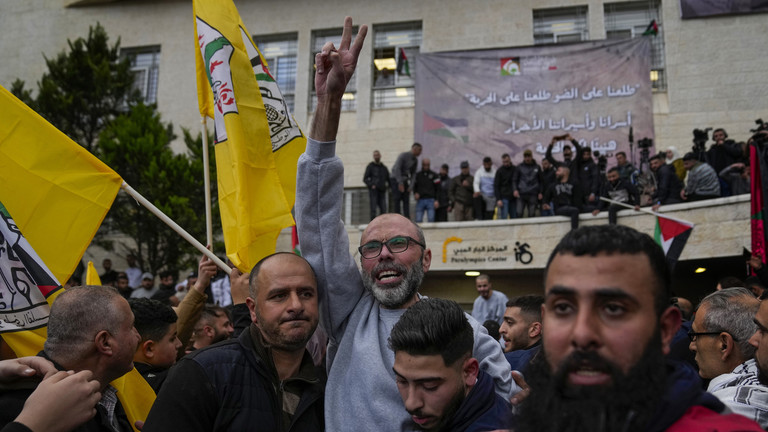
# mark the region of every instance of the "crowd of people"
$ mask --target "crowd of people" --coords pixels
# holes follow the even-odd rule
[[[371,220],[379,214],[388,213],[387,190],[391,189],[395,212],[410,218],[410,193],[416,202],[414,221],[443,222],[448,220],[451,212],[455,221],[501,219],[558,215],[570,217],[574,228],[578,225],[579,214],[609,211],[609,223],[616,224],[616,212],[627,207],[653,206],[654,211],[663,205],[750,193],[748,146],[746,142],[738,143],[729,139],[724,129],[715,129],[710,149],[689,152],[679,158],[674,147],[650,156],[643,173],[630,163],[624,150],[597,158],[589,147],[583,146],[569,134],[553,137],[540,164],[534,159],[532,150],[524,150],[521,164],[514,165],[509,154],[501,155],[501,165],[497,168],[489,155],[483,158],[481,167],[471,174],[469,161],[460,162],[460,175],[450,178],[448,164],[442,164],[438,173],[431,170],[431,159],[421,158],[421,170],[416,170],[423,147],[418,143],[413,144],[411,150],[399,154],[390,174],[378,150],[374,151],[374,161],[367,166],[363,179],[369,191]],[[557,160],[552,156],[553,146],[561,142],[563,160]],[[607,156],[615,157],[615,165],[607,169]]]
[[[420,226],[401,214],[387,213],[375,217],[361,235],[358,264],[349,252],[349,238],[342,222],[343,166],[335,151],[342,96],[356,65],[368,28],[361,25],[352,44],[352,18],[346,18],[340,47],[327,43],[316,57],[318,103],[305,153],[299,159],[296,216],[303,256],[282,252],[263,257],[246,275],[233,267],[224,292],[230,303],[217,300],[212,285],[218,269],[206,256],[200,259],[196,280],[190,281],[174,312],[168,302],[131,294],[152,291],[141,271],[130,292],[106,286],[71,287],[59,295],[50,309],[47,339],[40,356],[0,361],[0,383],[34,383],[0,390],[0,427],[2,431],[128,431],[132,428],[111,382],[136,367],[158,395],[147,417],[135,425],[144,431],[399,431],[422,430],[445,431],[760,431],[768,427],[768,306],[754,295],[764,288],[729,287],[734,281],[724,281],[696,307],[693,319],[683,320],[684,301],[672,297],[671,275],[664,253],[651,237],[628,227],[610,224],[577,228],[565,235],[549,256],[544,275],[544,295],[507,298],[494,288],[487,274],[475,279],[478,296],[470,316],[454,301],[421,296],[419,289],[433,258]],[[764,284],[767,269],[759,257],[749,261]],[[498,334],[491,336],[481,322],[495,322]],[[480,179],[478,197],[490,190]]]

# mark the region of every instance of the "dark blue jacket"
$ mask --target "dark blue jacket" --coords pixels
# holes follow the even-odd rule
[[[541,339],[532,346],[526,349],[517,350],[505,353],[505,357],[509,363],[512,370],[516,370],[523,374],[524,374],[530,362],[540,350],[541,346]]]
[[[460,432],[475,432],[490,431],[500,429],[509,429],[512,425],[512,408],[510,403],[500,396],[496,394],[493,379],[480,369],[476,383],[453,416],[449,424],[443,431]]]

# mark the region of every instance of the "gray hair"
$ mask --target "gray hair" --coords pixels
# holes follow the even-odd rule
[[[726,332],[732,336],[741,354],[745,360],[754,357],[755,347],[749,344],[749,340],[758,328],[753,320],[760,303],[748,289],[737,287],[713,292],[704,298],[697,307],[696,312],[703,306],[707,305],[707,311],[704,321],[704,332],[721,331]]]
[[[123,299],[114,288],[99,286],[81,286],[68,289],[59,295],[52,305],[47,328],[47,339],[44,345],[44,351],[52,359],[58,362],[75,362],[83,358],[90,350],[94,342],[95,335],[102,330],[107,330],[112,334],[116,334],[119,326],[125,317],[120,316],[116,304],[116,299]]]

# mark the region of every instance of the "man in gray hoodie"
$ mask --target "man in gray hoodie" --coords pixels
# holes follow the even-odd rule
[[[364,231],[359,249],[362,271],[357,266],[350,252],[348,236],[341,220],[343,185],[343,165],[334,152],[343,92],[354,71],[368,26],[362,25],[352,44],[352,18],[345,20],[341,44],[337,49],[329,42],[315,58],[317,73],[315,78],[318,100],[306,151],[299,159],[297,186],[296,215],[303,256],[310,262],[317,276],[321,321],[329,337],[327,363],[329,375],[325,395],[326,431],[401,430],[412,425],[412,420],[402,406],[393,371],[394,355],[387,345],[391,329],[406,309],[420,299],[418,292],[424,273],[429,269],[432,257],[420,227],[399,214],[384,214],[373,220]],[[512,380],[510,369],[504,358],[499,344],[475,320],[468,316],[475,338],[473,356],[479,360],[481,369],[493,377],[497,394],[507,399],[519,390]]]

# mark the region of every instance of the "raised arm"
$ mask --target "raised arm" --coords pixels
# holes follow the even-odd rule
[[[316,57],[317,72],[315,78],[318,101],[305,153],[299,159],[297,177],[296,214],[297,228],[302,244],[302,252],[316,273],[320,298],[320,309],[323,326],[332,340],[337,340],[349,315],[364,292],[358,268],[349,252],[349,240],[341,217],[343,189],[343,165],[335,153],[335,142],[343,93],[355,69],[357,59],[367,32],[367,26],[361,26],[354,44],[351,44],[352,18],[346,17],[341,44],[337,49],[329,42]]]

